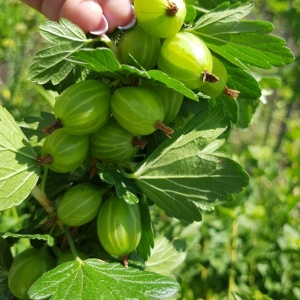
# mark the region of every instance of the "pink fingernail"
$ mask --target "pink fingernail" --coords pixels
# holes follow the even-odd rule
[[[90,31],[91,34],[97,35],[99,36],[105,34],[108,30],[108,24],[107,20],[104,15],[102,15],[102,19],[100,24],[100,28],[97,30]]]
[[[132,18],[129,23],[124,26],[120,26],[116,28],[123,30],[127,30],[130,29],[135,26],[137,21],[136,18],[134,11],[134,7],[131,3],[132,14]]]

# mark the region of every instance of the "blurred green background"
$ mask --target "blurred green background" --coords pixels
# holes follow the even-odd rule
[[[264,70],[253,70],[258,79],[269,78],[261,81],[263,96],[248,128],[234,128],[224,148],[233,158],[241,163],[251,176],[250,185],[240,194],[235,196],[224,205],[220,205],[213,211],[204,213],[202,222],[187,226],[179,221],[168,218],[160,209],[152,212],[155,219],[154,229],[157,235],[164,234],[169,240],[177,242],[186,250],[185,261],[171,271],[181,285],[180,299],[192,300],[197,299],[247,299],[300,300],[300,112],[300,1],[276,0],[263,1],[255,0],[256,6],[250,18],[272,22],[275,27],[274,34],[283,37],[296,56],[295,62],[281,69]],[[28,116],[37,115],[42,111],[52,111],[52,96],[40,87],[27,80],[27,72],[35,52],[44,47],[45,42],[38,32],[38,26],[47,20],[43,17],[17,0],[0,0],[0,104],[8,109],[18,122]],[[0,231],[3,232],[19,226],[13,220],[14,210],[8,210],[1,215]]]

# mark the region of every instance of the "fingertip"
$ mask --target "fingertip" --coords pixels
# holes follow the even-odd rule
[[[78,26],[86,33],[92,31],[99,31],[100,28],[103,27],[104,22],[103,21],[103,11],[101,7],[97,1],[86,1],[78,0],[76,1],[66,1],[62,7],[60,12],[59,17],[68,19],[72,22]]]
[[[130,1],[128,0],[98,0],[103,9],[103,12],[108,22],[109,26],[108,32],[113,32],[116,28],[121,26],[125,26],[129,23],[130,23],[133,17],[133,12]]]

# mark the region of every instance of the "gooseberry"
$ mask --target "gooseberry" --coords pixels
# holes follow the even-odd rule
[[[146,32],[139,26],[136,26],[130,30],[126,31],[121,37],[118,47],[118,56],[121,63],[132,65],[132,60],[130,56],[131,54],[141,66],[147,70],[152,69],[156,65],[157,57],[159,53],[161,45],[159,38],[151,36]]]
[[[65,90],[63,92],[56,100],[54,107],[54,114],[57,119],[57,121],[53,124],[44,128],[45,132],[50,133],[54,130],[62,126],[67,133],[75,135],[84,135],[92,133],[105,124],[109,118],[110,114],[110,103],[111,93],[106,84],[96,80],[86,80],[72,85]]]
[[[59,200],[57,207],[57,215],[59,219],[65,224],[69,226],[80,226],[87,223],[93,219],[98,214],[100,207],[102,203],[102,197],[104,190],[92,184],[88,183],[82,183],[69,188],[66,192]]]
[[[216,75],[219,79],[217,82],[213,83],[206,82],[200,89],[203,92],[212,98],[215,98],[222,94],[226,86],[228,80],[228,76],[227,71],[224,65],[219,59],[214,56],[213,57],[213,66],[212,73]]]
[[[89,139],[88,135],[83,135],[79,136],[68,134],[63,128],[59,128],[52,133],[46,137],[42,147],[41,156],[37,158],[37,165],[47,164],[51,170],[60,173],[64,173],[71,172],[82,164],[86,159],[89,147]]]
[[[97,230],[99,239],[102,246],[109,254],[117,256],[123,256],[128,254],[134,250],[138,246],[141,236],[141,218],[139,204],[129,204],[123,199],[116,197],[118,196],[113,196],[104,202],[100,210],[97,221]]]
[[[212,98],[216,98],[222,94],[225,94],[234,99],[238,98],[239,92],[239,91],[232,89],[230,89],[227,85],[228,78],[228,74],[226,69],[224,65],[217,57],[213,56],[213,68],[212,73],[216,76],[217,76],[219,80],[217,82],[213,83],[206,82],[200,89],[201,91],[202,92],[206,94]]]
[[[163,42],[157,62],[158,69],[183,83],[192,90],[200,88],[211,74],[213,65],[212,56],[210,51],[203,41],[194,34],[187,32],[178,32],[175,36],[168,38]]]
[[[172,122],[177,115],[181,107],[184,97],[184,95],[166,86],[160,85],[156,85],[148,81],[143,81],[141,85],[143,87],[147,87],[152,89],[159,96],[164,108],[164,120],[163,118],[164,123],[168,124],[168,123]]]
[[[164,112],[163,105],[158,95],[153,91],[147,88],[139,87],[132,87],[123,87],[118,89],[113,93],[111,101],[111,107],[112,113],[117,122],[128,131],[136,135],[147,135],[153,133],[156,129],[160,129],[168,136],[174,131],[162,123],[164,116]]]
[[[165,38],[173,36],[180,30],[184,22],[186,14],[186,6],[184,0],[134,0],[134,9],[138,22],[143,29],[151,35],[161,38]]]
[[[21,299],[30,299],[27,293],[32,284],[44,274],[47,271],[51,269],[55,266],[55,262],[48,252],[44,249],[40,250],[40,249],[31,248],[24,251],[15,257],[8,274],[8,284],[9,288],[13,295]]]
[[[100,160],[107,162],[114,163],[118,163],[130,160],[137,152],[139,148],[143,148],[146,143],[139,139],[133,134],[128,131],[120,125],[112,117],[104,126],[95,132],[90,135],[90,149],[93,156]]]

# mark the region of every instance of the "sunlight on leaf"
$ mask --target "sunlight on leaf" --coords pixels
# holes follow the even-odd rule
[[[238,193],[248,184],[249,176],[238,163],[219,153],[211,152],[209,145],[223,133],[226,128],[223,117],[224,112],[222,107],[218,107],[210,111],[206,111],[201,114],[197,115],[181,130],[176,132],[171,139],[164,142],[154,151],[142,165],[140,165],[132,176],[142,191],[155,203],[160,207],[165,210],[168,215],[190,222],[201,220],[201,216],[197,209],[191,205],[196,205],[202,209],[210,209],[215,205],[226,200],[231,193]]]
[[[37,172],[38,168],[35,164],[35,158],[36,154],[14,119],[7,111],[7,110],[0,105],[0,151],[1,155],[0,166],[0,210],[4,210],[13,206],[20,204],[27,197],[39,178]]]
[[[172,279],[155,273],[142,271],[130,267],[125,268],[118,263],[106,263],[96,259],[89,259],[84,261],[78,260],[62,264],[46,273],[39,279],[34,284],[29,291],[29,296],[33,299],[45,299],[49,297],[50,300],[72,300],[93,299],[102,300],[131,299],[144,300],[153,298],[162,299],[170,297],[178,292],[178,283]]]
[[[5,238],[9,237],[12,238],[20,239],[21,238],[25,238],[41,240],[46,241],[49,246],[53,246],[54,244],[54,239],[51,235],[47,234],[19,234],[15,233],[7,232],[2,236]]]
[[[181,265],[184,261],[186,257],[186,252],[176,249],[173,243],[163,236],[161,236],[155,239],[155,245],[151,252],[151,255],[149,259],[145,264],[146,266],[145,270],[147,271],[156,272],[162,274],[166,276],[172,276],[172,271]]]
[[[237,3],[228,7],[228,2],[220,5],[211,11],[199,18],[194,27],[186,30],[197,35],[204,41],[211,50],[222,56],[232,63],[242,68],[247,68],[247,65],[252,65],[264,69],[269,69],[273,66],[281,67],[293,61],[294,56],[290,49],[286,46],[286,42],[280,38],[270,34],[273,29],[273,24],[263,21],[238,21],[251,12],[255,5],[249,3],[241,4]]]

